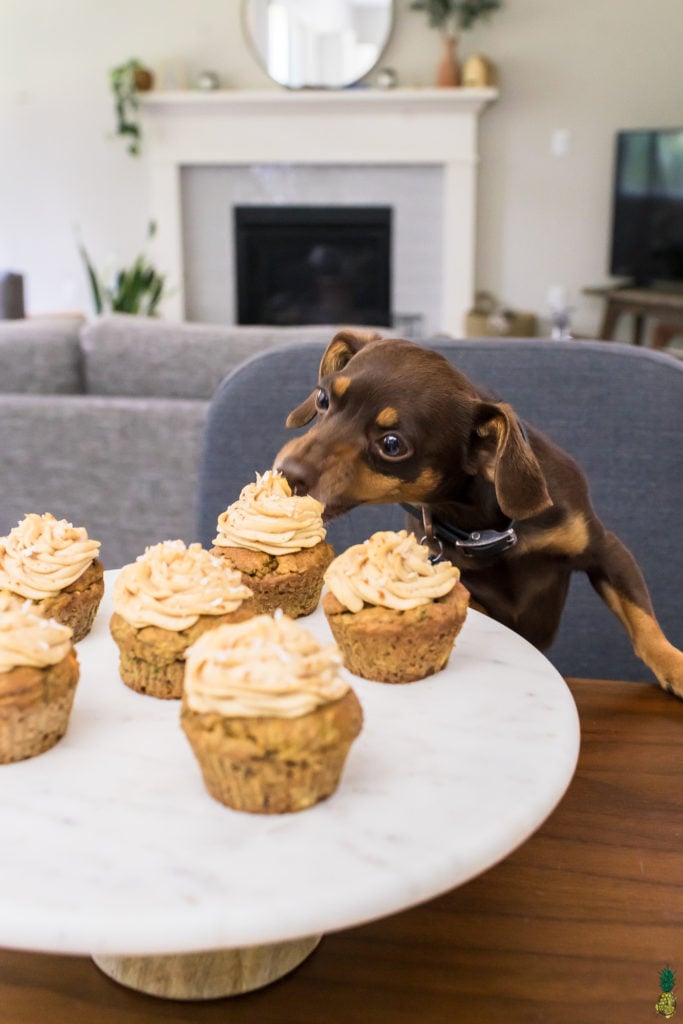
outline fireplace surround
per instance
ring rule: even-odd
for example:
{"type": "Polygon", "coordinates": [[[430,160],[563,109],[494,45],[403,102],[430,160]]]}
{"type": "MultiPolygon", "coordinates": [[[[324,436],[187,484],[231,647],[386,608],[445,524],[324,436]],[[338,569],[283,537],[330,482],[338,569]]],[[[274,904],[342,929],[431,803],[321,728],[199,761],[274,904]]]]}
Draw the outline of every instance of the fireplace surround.
{"type": "MultiPolygon", "coordinates": [[[[474,289],[478,117],[497,96],[496,89],[399,89],[388,90],[354,89],[335,91],[224,90],[213,92],[154,92],[142,98],[143,134],[149,178],[150,211],[158,226],[153,258],[177,289],[163,310],[168,318],[182,319],[188,316],[187,284],[189,277],[183,237],[183,176],[195,168],[206,170],[246,168],[247,172],[271,168],[280,174],[292,165],[313,172],[315,168],[380,169],[413,168],[439,172],[440,230],[432,245],[438,295],[434,298],[430,328],[460,335],[474,289]]],[[[393,255],[401,258],[401,244],[393,255]]],[[[275,194],[273,204],[283,201],[275,194]]]]}

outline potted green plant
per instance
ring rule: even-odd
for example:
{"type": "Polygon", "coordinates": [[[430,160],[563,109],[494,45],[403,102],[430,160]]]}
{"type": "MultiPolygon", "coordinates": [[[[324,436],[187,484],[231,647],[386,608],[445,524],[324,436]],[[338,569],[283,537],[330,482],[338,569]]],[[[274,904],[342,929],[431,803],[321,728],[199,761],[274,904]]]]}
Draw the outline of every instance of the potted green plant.
{"type": "Polygon", "coordinates": [[[479,20],[485,19],[502,6],[502,0],[412,0],[410,8],[427,14],[430,26],[438,29],[443,35],[445,49],[437,73],[437,84],[443,86],[456,86],[460,84],[460,71],[457,58],[457,44],[458,32],[468,30],[479,20]]]}
{"type": "MultiPolygon", "coordinates": [[[[104,278],[96,269],[82,242],[79,246],[79,251],[84,264],[90,285],[95,312],[99,315],[106,312],[121,312],[138,315],[155,316],[160,302],[166,293],[166,280],[164,275],[158,273],[144,252],[139,254],[130,267],[122,268],[112,274],[108,284],[104,278]]],[[[150,222],[148,230],[148,238],[152,238],[156,230],[155,222],[150,222]]]]}
{"type": "Polygon", "coordinates": [[[132,59],[109,70],[109,76],[111,88],[114,96],[116,120],[116,135],[128,138],[128,152],[136,157],[140,152],[141,132],[137,114],[139,106],[138,92],[150,90],[153,84],[153,75],[138,59],[132,59]]]}

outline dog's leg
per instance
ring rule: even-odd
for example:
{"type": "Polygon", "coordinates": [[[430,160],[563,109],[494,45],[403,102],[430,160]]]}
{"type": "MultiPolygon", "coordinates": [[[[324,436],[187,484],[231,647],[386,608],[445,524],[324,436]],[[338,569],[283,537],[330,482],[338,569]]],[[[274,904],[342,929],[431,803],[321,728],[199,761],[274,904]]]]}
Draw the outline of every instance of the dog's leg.
{"type": "Polygon", "coordinates": [[[683,699],[683,653],[674,647],[666,638],[656,618],[646,583],[632,554],[613,533],[605,533],[596,552],[597,557],[588,573],[592,585],[608,606],[619,618],[629,633],[636,654],[653,672],[664,689],[683,699]]]}

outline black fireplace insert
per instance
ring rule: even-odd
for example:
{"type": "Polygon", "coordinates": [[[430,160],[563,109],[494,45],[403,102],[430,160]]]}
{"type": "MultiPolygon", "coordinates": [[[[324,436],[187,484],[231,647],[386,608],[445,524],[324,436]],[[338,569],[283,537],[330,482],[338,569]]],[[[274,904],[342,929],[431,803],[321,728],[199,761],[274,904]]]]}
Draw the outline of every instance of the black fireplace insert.
{"type": "Polygon", "coordinates": [[[283,325],[332,324],[387,326],[391,324],[391,208],[382,206],[237,206],[234,210],[238,323],[283,325]]]}

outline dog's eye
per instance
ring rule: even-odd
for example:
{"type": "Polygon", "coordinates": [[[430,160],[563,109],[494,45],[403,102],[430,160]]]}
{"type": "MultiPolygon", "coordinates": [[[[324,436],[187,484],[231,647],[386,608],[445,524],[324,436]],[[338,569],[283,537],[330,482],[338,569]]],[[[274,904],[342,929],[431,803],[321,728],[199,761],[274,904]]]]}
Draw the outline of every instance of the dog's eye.
{"type": "Polygon", "coordinates": [[[316,400],[315,398],[316,408],[320,411],[326,411],[329,407],[329,395],[321,388],[319,388],[316,393],[316,400]]]}
{"type": "Polygon", "coordinates": [[[378,443],[381,455],[390,459],[398,459],[404,457],[410,453],[404,441],[397,434],[389,433],[380,438],[378,443]]]}

